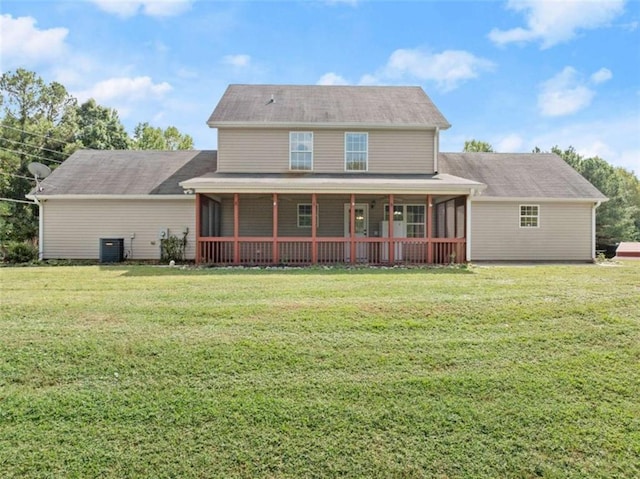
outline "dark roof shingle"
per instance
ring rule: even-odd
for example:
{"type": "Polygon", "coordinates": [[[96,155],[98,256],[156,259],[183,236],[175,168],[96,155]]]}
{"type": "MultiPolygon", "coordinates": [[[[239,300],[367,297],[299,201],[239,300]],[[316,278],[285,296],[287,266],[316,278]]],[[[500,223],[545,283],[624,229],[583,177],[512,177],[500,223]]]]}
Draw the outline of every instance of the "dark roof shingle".
{"type": "Polygon", "coordinates": [[[361,86],[275,85],[230,85],[225,92],[209,119],[208,124],[215,127],[237,123],[243,124],[248,123],[259,125],[280,124],[312,124],[320,126],[324,124],[358,124],[388,126],[438,127],[446,130],[450,125],[421,87],[361,86]]]}
{"type": "Polygon", "coordinates": [[[183,188],[179,186],[179,182],[214,171],[216,167],[217,152],[204,150],[160,151],[136,150],[79,150],[72,155],[41,183],[43,189],[40,195],[154,195],[183,194],[183,188]]]}
{"type": "Polygon", "coordinates": [[[602,200],[607,199],[602,193],[557,155],[549,153],[468,153],[440,153],[438,157],[438,167],[440,172],[471,179],[486,184],[487,188],[482,195],[488,197],[523,198],[585,199],[602,200]]]}

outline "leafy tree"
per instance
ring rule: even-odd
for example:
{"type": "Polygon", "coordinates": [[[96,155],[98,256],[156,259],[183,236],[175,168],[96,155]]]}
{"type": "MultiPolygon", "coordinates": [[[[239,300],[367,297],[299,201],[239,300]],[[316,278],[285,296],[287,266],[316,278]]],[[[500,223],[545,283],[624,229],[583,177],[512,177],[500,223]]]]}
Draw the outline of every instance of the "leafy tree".
{"type": "Polygon", "coordinates": [[[186,134],[181,134],[177,128],[172,125],[164,130],[158,127],[152,127],[146,122],[137,124],[134,130],[133,141],[133,148],[144,150],[186,150],[193,149],[193,138],[186,134]]]}
{"type": "Polygon", "coordinates": [[[77,133],[76,138],[79,145],[83,148],[100,150],[113,149],[129,149],[131,141],[125,129],[120,120],[116,110],[98,105],[94,99],[90,99],[78,107],[76,114],[77,133]]]}
{"type": "Polygon", "coordinates": [[[556,146],[552,148],[552,152],[558,155],[604,194],[608,197],[609,201],[602,203],[597,210],[596,221],[596,242],[599,249],[604,249],[608,246],[612,246],[622,241],[634,241],[640,239],[640,184],[636,176],[623,168],[614,167],[604,160],[598,157],[585,158],[578,154],[572,146],[563,151],[556,146]]]}
{"type": "Polygon", "coordinates": [[[0,201],[0,242],[29,240],[37,237],[37,207],[24,202],[25,196],[35,185],[26,166],[33,161],[42,162],[53,169],[75,151],[82,148],[101,149],[193,149],[193,140],[189,135],[181,134],[175,126],[162,130],[143,123],[137,126],[134,138],[130,138],[120,120],[116,110],[102,106],[92,99],[78,105],[77,99],[70,95],[62,84],[55,82],[48,84],[35,73],[24,69],[2,74],[0,83],[0,198],[8,198],[15,201],[0,201]]]}
{"type": "MultiPolygon", "coordinates": [[[[65,142],[50,133],[64,123],[75,106],[75,100],[60,83],[47,84],[34,73],[23,69],[19,69],[14,72],[5,72],[0,79],[0,90],[2,94],[2,118],[0,118],[0,164],[2,173],[0,181],[0,197],[22,201],[33,186],[27,166],[34,161],[39,161],[52,167],[66,157],[64,150],[65,142]]],[[[37,237],[36,207],[16,201],[3,201],[0,210],[0,242],[10,238],[20,241],[37,237]]]]}
{"type": "Polygon", "coordinates": [[[463,149],[464,152],[494,152],[492,145],[487,142],[482,141],[473,139],[465,141],[463,149]]]}

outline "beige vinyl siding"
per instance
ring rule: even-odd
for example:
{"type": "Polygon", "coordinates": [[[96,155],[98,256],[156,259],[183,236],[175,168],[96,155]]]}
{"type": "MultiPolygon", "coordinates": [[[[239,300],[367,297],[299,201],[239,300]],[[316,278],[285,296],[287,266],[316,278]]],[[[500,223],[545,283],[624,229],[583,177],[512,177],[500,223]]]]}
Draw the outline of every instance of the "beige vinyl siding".
{"type": "MultiPolygon", "coordinates": [[[[341,173],[345,171],[345,132],[368,132],[368,173],[433,173],[434,165],[434,130],[364,130],[356,128],[347,130],[314,130],[304,129],[298,131],[312,131],[314,136],[313,153],[313,173],[341,173]]],[[[218,171],[223,172],[254,173],[289,173],[289,132],[299,130],[281,129],[259,129],[218,129],[218,171]]]]}
{"type": "Polygon", "coordinates": [[[591,220],[592,205],[588,203],[552,203],[525,201],[527,202],[486,202],[474,201],[471,207],[471,260],[510,261],[558,261],[562,260],[589,261],[592,257],[592,243],[591,220]],[[539,228],[520,228],[520,208],[521,204],[539,204],[539,228]]]}
{"type": "Polygon", "coordinates": [[[128,258],[146,260],[160,258],[160,242],[157,234],[161,228],[169,228],[169,234],[181,237],[184,226],[189,228],[186,256],[192,260],[195,256],[195,199],[139,200],[91,200],[49,199],[43,204],[44,212],[44,258],[87,259],[99,259],[99,238],[124,238],[125,254],[133,252],[128,258]],[[131,240],[131,233],[135,233],[135,238],[131,240]]]}

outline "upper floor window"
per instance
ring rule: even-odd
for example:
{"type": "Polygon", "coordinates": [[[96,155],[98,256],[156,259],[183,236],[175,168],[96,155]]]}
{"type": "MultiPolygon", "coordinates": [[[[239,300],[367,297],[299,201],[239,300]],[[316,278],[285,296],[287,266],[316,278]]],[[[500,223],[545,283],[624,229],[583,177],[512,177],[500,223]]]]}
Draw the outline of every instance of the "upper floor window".
{"type": "Polygon", "coordinates": [[[368,167],[368,133],[345,133],[345,171],[367,171],[368,167]]]}
{"type": "Polygon", "coordinates": [[[290,132],[290,170],[313,170],[313,132],[290,132]]]}
{"type": "Polygon", "coordinates": [[[520,228],[535,228],[539,227],[539,205],[520,205],[520,228]]]}

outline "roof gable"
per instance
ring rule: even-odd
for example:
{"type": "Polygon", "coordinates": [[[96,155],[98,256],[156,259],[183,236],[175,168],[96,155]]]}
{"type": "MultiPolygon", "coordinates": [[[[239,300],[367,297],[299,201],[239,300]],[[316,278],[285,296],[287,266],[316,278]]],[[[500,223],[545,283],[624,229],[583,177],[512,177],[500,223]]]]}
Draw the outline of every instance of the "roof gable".
{"type": "Polygon", "coordinates": [[[482,197],[577,199],[587,199],[596,201],[607,200],[602,193],[557,155],[550,153],[532,153],[528,154],[510,153],[468,153],[440,153],[438,157],[439,171],[481,182],[487,185],[482,197]]]}
{"type": "Polygon", "coordinates": [[[208,124],[213,127],[241,125],[266,126],[288,125],[295,124],[320,126],[351,125],[361,125],[385,127],[446,128],[450,126],[448,122],[430,99],[420,87],[360,86],[245,85],[229,85],[209,119],[208,124]]]}
{"type": "Polygon", "coordinates": [[[110,150],[81,150],[76,152],[57,168],[41,183],[42,189],[39,196],[52,195],[156,195],[183,194],[183,189],[178,185],[181,181],[216,170],[217,151],[186,151],[110,150]]]}

